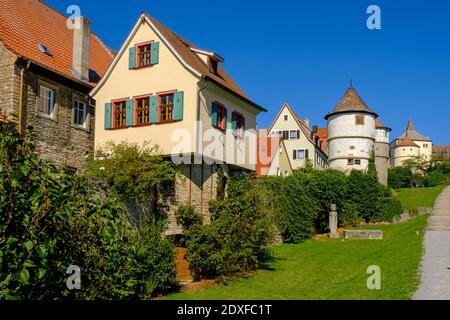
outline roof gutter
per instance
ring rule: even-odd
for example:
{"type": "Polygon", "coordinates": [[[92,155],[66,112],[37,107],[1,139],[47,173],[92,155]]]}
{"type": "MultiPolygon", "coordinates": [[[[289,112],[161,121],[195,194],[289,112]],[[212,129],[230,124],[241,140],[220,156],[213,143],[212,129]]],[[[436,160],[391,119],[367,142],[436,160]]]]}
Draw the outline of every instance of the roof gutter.
{"type": "Polygon", "coordinates": [[[205,81],[208,82],[208,81],[213,83],[223,89],[229,93],[242,100],[256,109],[261,112],[266,112],[268,111],[264,108],[245,97],[228,88],[217,81],[207,76],[204,76],[205,81]]]}

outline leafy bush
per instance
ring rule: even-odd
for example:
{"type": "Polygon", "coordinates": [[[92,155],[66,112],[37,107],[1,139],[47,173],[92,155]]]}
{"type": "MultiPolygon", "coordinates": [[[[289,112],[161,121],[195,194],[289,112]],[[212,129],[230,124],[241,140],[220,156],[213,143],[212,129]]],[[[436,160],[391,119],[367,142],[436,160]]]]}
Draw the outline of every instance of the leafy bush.
{"type": "Polygon", "coordinates": [[[255,181],[245,178],[232,178],[228,186],[228,195],[225,199],[213,201],[210,206],[212,220],[210,224],[205,226],[195,225],[187,231],[187,239],[186,258],[189,263],[194,279],[199,279],[231,276],[255,270],[258,266],[261,258],[265,256],[269,245],[274,241],[274,223],[272,211],[268,205],[266,193],[255,181]]]}
{"type": "Polygon", "coordinates": [[[175,209],[175,217],[178,224],[182,226],[184,230],[190,229],[193,225],[201,225],[203,220],[203,218],[201,214],[195,210],[194,206],[189,204],[184,204],[175,209]]]}
{"type": "Polygon", "coordinates": [[[102,200],[83,177],[60,171],[53,165],[38,158],[34,152],[35,147],[31,136],[21,137],[15,129],[15,123],[0,123],[0,299],[53,299],[66,298],[101,299],[146,298],[154,291],[166,288],[173,280],[173,255],[169,254],[171,244],[161,238],[160,231],[135,233],[128,222],[126,210],[117,199],[102,200]],[[67,275],[66,270],[71,264],[81,267],[81,290],[69,291],[66,286],[67,275]],[[149,245],[142,245],[147,241],[150,236],[152,240],[149,245]]]}
{"type": "Polygon", "coordinates": [[[318,201],[314,198],[310,192],[310,184],[314,181],[311,175],[306,175],[300,172],[292,176],[285,177],[268,177],[263,180],[265,186],[268,191],[270,205],[278,213],[276,217],[278,227],[285,242],[297,243],[310,237],[314,232],[314,222],[317,218],[318,213],[320,209],[318,201]]]}

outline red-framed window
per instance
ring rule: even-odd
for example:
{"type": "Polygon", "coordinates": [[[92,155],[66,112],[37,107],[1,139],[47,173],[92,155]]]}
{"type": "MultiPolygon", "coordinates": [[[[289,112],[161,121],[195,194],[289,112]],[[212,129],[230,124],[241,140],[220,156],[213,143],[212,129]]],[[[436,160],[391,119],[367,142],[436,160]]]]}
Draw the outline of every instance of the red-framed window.
{"type": "Polygon", "coordinates": [[[150,123],[150,96],[147,96],[143,97],[139,97],[135,98],[135,124],[138,125],[145,125],[150,123]]]}
{"type": "Polygon", "coordinates": [[[225,130],[225,107],[222,103],[216,102],[217,108],[217,123],[216,128],[222,130],[222,131],[225,130]]]}
{"type": "Polygon", "coordinates": [[[159,122],[166,122],[173,121],[174,98],[174,93],[172,92],[170,93],[160,94],[158,97],[158,116],[159,122]]]}
{"type": "Polygon", "coordinates": [[[113,104],[113,128],[122,128],[126,127],[126,100],[121,100],[119,101],[114,101],[113,104]]]}
{"type": "Polygon", "coordinates": [[[139,67],[143,67],[150,66],[151,64],[151,47],[152,41],[136,45],[136,65],[139,69],[139,67]]]}

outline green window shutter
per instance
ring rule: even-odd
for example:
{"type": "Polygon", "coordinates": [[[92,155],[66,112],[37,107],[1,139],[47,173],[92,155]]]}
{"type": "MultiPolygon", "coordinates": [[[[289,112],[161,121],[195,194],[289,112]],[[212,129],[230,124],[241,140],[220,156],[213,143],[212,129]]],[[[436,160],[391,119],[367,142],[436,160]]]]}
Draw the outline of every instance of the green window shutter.
{"type": "Polygon", "coordinates": [[[217,126],[217,119],[218,121],[217,116],[218,106],[216,102],[214,101],[213,100],[212,105],[211,118],[212,124],[213,126],[217,126]]]}
{"type": "Polygon", "coordinates": [[[149,119],[150,123],[157,123],[158,121],[158,96],[151,96],[150,99],[150,112],[149,119]]]}
{"type": "Polygon", "coordinates": [[[246,125],[246,121],[245,117],[242,117],[242,137],[246,136],[245,135],[246,125]]]}
{"type": "Polygon", "coordinates": [[[129,49],[129,69],[134,69],[136,66],[136,49],[137,48],[133,47],[129,49]]]}
{"type": "Polygon", "coordinates": [[[107,129],[111,129],[112,111],[112,103],[110,102],[106,103],[105,102],[104,119],[104,128],[107,129]]]}
{"type": "Polygon", "coordinates": [[[223,128],[226,132],[227,128],[227,115],[228,111],[227,113],[227,108],[224,108],[224,128],[223,128]]]}
{"type": "Polygon", "coordinates": [[[159,42],[153,42],[151,45],[151,64],[158,64],[159,62],[159,42]]]}
{"type": "Polygon", "coordinates": [[[178,91],[174,93],[174,99],[173,118],[175,120],[183,120],[183,114],[184,96],[183,91],[178,91]]]}
{"type": "Polygon", "coordinates": [[[233,135],[236,135],[237,131],[237,116],[236,112],[233,111],[232,114],[232,131],[233,135]]]}
{"type": "Polygon", "coordinates": [[[131,126],[133,125],[134,115],[134,100],[132,99],[130,99],[126,101],[126,126],[131,126]]]}

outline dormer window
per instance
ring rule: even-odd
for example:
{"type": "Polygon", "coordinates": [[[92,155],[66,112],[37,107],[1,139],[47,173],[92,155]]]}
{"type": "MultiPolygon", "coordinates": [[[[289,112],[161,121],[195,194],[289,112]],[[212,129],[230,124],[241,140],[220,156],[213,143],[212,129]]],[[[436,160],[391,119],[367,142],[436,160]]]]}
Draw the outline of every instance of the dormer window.
{"type": "Polygon", "coordinates": [[[217,74],[218,66],[218,61],[215,60],[211,58],[209,58],[209,64],[210,72],[214,74],[217,74]]]}

